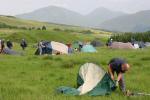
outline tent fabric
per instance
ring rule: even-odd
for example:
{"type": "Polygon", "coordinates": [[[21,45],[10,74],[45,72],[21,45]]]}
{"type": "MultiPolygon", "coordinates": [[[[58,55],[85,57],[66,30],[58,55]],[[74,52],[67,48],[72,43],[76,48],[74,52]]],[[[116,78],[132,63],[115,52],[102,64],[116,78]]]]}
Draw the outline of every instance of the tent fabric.
{"type": "Polygon", "coordinates": [[[3,52],[4,54],[13,55],[21,55],[21,53],[15,51],[8,48],[4,48],[3,52]]]}
{"type": "Polygon", "coordinates": [[[150,47],[150,42],[146,42],[145,45],[146,47],[150,47]]]}
{"type": "Polygon", "coordinates": [[[139,48],[139,45],[138,44],[134,44],[134,48],[137,49],[139,48]]]}
{"type": "Polygon", "coordinates": [[[81,52],[97,52],[97,50],[91,45],[85,45],[81,48],[81,52]]]}
{"type": "MultiPolygon", "coordinates": [[[[52,54],[52,50],[51,43],[46,41],[45,40],[42,44],[45,46],[42,48],[42,54],[52,54]]],[[[38,48],[35,53],[35,55],[39,55],[40,53],[40,52],[39,48],[38,48]]]]}
{"type": "Polygon", "coordinates": [[[107,73],[100,67],[99,66],[92,63],[87,63],[82,66],[81,67],[78,74],[77,81],[78,89],[67,87],[62,87],[58,88],[58,92],[61,93],[68,95],[86,95],[86,94],[91,96],[106,95],[110,94],[114,89],[115,85],[114,81],[113,81],[107,73]]]}
{"type": "Polygon", "coordinates": [[[141,42],[138,42],[139,46],[139,48],[144,48],[145,47],[145,43],[143,41],[139,41],[141,42]]]}
{"type": "Polygon", "coordinates": [[[74,42],[72,46],[74,50],[75,49],[79,49],[79,43],[78,42],[74,42]]]}
{"type": "Polygon", "coordinates": [[[97,47],[103,46],[103,45],[100,41],[96,40],[93,40],[91,43],[92,46],[97,47]]]}
{"type": "Polygon", "coordinates": [[[105,72],[100,68],[96,65],[91,63],[87,63],[85,64],[81,67],[79,72],[79,76],[81,76],[82,80],[83,78],[84,84],[83,85],[78,88],[78,89],[80,92],[80,94],[84,94],[92,90],[99,82],[103,77],[105,74],[105,72]]]}
{"type": "MultiPolygon", "coordinates": [[[[43,42],[44,47],[42,49],[42,54],[58,54],[56,53],[63,54],[68,54],[68,46],[64,44],[57,42],[52,41],[50,42],[43,42]]],[[[40,53],[39,49],[37,49],[35,53],[35,55],[39,55],[40,53]]]]}
{"type": "Polygon", "coordinates": [[[137,46],[133,46],[136,48],[144,48],[145,47],[145,43],[142,41],[134,41],[133,45],[139,45],[137,46]]]}
{"type": "Polygon", "coordinates": [[[75,96],[80,94],[80,93],[77,89],[69,87],[63,86],[62,86],[58,88],[57,91],[58,93],[62,93],[62,94],[75,96]]]}
{"type": "Polygon", "coordinates": [[[52,41],[51,44],[53,52],[53,54],[57,53],[58,52],[61,54],[68,54],[68,47],[64,44],[57,42],[52,41]]]}
{"type": "Polygon", "coordinates": [[[113,42],[111,46],[110,47],[110,48],[117,49],[135,49],[133,45],[130,43],[117,42],[113,42]]]}

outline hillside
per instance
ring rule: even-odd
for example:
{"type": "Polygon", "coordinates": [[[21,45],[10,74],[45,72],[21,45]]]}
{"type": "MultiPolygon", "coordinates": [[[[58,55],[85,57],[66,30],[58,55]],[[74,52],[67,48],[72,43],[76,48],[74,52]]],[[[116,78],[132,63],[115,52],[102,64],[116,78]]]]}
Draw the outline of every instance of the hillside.
{"type": "MultiPolygon", "coordinates": [[[[51,41],[51,40],[63,42],[72,42],[78,40],[87,41],[92,40],[95,38],[101,38],[101,34],[106,36],[107,38],[107,35],[111,34],[111,32],[106,32],[101,30],[88,28],[73,26],[66,25],[60,24],[56,24],[40,22],[36,21],[26,20],[21,19],[11,16],[0,16],[0,26],[1,24],[2,23],[8,26],[9,27],[7,28],[0,28],[0,38],[9,39],[15,42],[21,42],[19,41],[23,38],[25,38],[28,42],[35,43],[41,40],[47,40],[51,41]],[[47,30],[37,30],[37,28],[42,27],[43,25],[47,27],[47,30]],[[34,27],[35,29],[29,30],[30,27],[34,27]],[[20,28],[18,27],[25,27],[25,29],[20,28]],[[10,27],[11,25],[11,28],[8,28],[10,27]],[[90,33],[90,34],[88,33],[89,31],[90,33]],[[12,28],[13,27],[15,28],[12,28]],[[9,34],[10,33],[12,34],[9,34]]],[[[106,39],[101,39],[104,40],[106,39]]]]}
{"type": "Polygon", "coordinates": [[[79,27],[69,26],[59,24],[49,23],[36,21],[30,20],[21,19],[13,16],[6,16],[0,15],[0,23],[3,23],[7,25],[20,27],[24,27],[28,28],[32,27],[39,28],[37,27],[47,26],[48,29],[57,28],[55,27],[69,28],[77,28],[79,27]]]}
{"type": "Polygon", "coordinates": [[[61,24],[72,25],[83,25],[84,18],[83,17],[83,16],[76,12],[74,12],[64,8],[52,6],[47,7],[43,8],[42,8],[29,13],[24,14],[20,15],[18,15],[16,16],[22,18],[26,19],[35,20],[44,22],[48,22],[61,24]]]}
{"type": "Polygon", "coordinates": [[[126,13],[112,11],[108,9],[104,8],[101,7],[96,9],[90,13],[86,15],[82,15],[76,12],[60,7],[53,6],[49,6],[49,7],[42,8],[29,13],[18,15],[17,16],[17,17],[27,19],[40,21],[56,23],[70,25],[84,26],[89,27],[94,27],[98,25],[100,23],[113,18],[116,17],[120,16],[125,14],[126,13]]]}
{"type": "Polygon", "coordinates": [[[108,20],[121,16],[126,15],[125,13],[121,12],[112,11],[108,9],[101,7],[99,8],[98,8],[93,11],[87,15],[86,16],[89,27],[90,26],[96,27],[101,23],[108,20]]]}
{"type": "Polygon", "coordinates": [[[134,14],[127,15],[115,18],[108,21],[106,21],[98,26],[101,28],[106,29],[112,31],[116,31],[131,32],[140,32],[149,31],[150,29],[150,10],[146,10],[148,11],[144,11],[138,12],[134,14]]]}
{"type": "Polygon", "coordinates": [[[112,31],[129,32],[142,32],[150,30],[150,10],[145,11],[141,11],[133,14],[128,14],[121,12],[112,11],[108,9],[101,7],[96,9],[90,13],[86,15],[82,15],[76,12],[69,10],[68,9],[54,6],[50,6],[48,7],[42,8],[32,12],[24,14],[18,15],[16,16],[20,18],[34,20],[48,22],[61,24],[70,25],[80,26],[98,28],[112,31]]]}
{"type": "Polygon", "coordinates": [[[35,26],[48,25],[45,23],[35,21],[27,20],[20,19],[12,16],[5,16],[1,15],[0,18],[0,23],[4,23],[8,25],[16,26],[23,27],[21,26],[28,27],[35,26]]]}

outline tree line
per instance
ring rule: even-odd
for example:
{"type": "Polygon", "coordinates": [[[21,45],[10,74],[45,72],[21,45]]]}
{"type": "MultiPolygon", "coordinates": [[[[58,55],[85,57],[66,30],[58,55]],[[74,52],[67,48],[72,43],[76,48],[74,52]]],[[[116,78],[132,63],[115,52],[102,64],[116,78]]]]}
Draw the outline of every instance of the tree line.
{"type": "Polygon", "coordinates": [[[120,33],[114,34],[110,37],[114,40],[112,41],[123,42],[131,42],[133,40],[146,42],[150,42],[150,31],[146,32],[136,33],[133,33],[131,32],[119,34],[120,33]]]}

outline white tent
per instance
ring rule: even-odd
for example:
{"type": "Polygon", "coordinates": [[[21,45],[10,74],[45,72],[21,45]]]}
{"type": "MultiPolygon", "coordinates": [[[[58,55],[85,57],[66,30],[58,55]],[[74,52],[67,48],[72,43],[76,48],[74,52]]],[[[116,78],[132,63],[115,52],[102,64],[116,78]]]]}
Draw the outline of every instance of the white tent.
{"type": "Polygon", "coordinates": [[[78,91],[80,91],[80,95],[84,94],[90,91],[97,86],[97,85],[104,76],[105,75],[105,71],[103,69],[96,65],[92,63],[87,63],[82,66],[81,67],[79,73],[80,77],[83,79],[84,83],[83,85],[78,88],[78,91]]]}
{"type": "Polygon", "coordinates": [[[115,84],[114,82],[106,72],[99,66],[95,64],[91,63],[87,63],[82,66],[81,67],[78,74],[77,81],[77,89],[69,87],[62,86],[58,88],[58,92],[61,93],[68,95],[87,95],[94,96],[103,95],[107,95],[109,94],[117,88],[115,88],[115,84]]]}
{"type": "Polygon", "coordinates": [[[64,54],[68,54],[68,47],[64,44],[57,42],[51,41],[52,51],[53,49],[52,54],[58,54],[56,53],[64,54]]]}

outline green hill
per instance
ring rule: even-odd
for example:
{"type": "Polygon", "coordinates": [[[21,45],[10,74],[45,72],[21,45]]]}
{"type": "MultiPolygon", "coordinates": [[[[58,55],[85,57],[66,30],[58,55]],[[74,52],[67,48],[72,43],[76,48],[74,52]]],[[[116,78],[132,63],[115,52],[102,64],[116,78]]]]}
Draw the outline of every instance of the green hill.
{"type": "Polygon", "coordinates": [[[93,40],[95,38],[100,38],[103,40],[105,39],[100,37],[102,36],[96,34],[106,34],[106,38],[107,36],[108,35],[112,33],[108,32],[107,32],[95,29],[81,27],[56,24],[41,22],[20,19],[12,16],[0,16],[0,25],[6,26],[5,27],[0,28],[0,37],[5,39],[9,39],[15,42],[20,42],[21,39],[24,38],[29,42],[33,42],[32,43],[42,40],[47,40],[51,41],[51,40],[63,42],[70,42],[78,40],[87,41],[93,40]],[[41,28],[42,26],[46,26],[47,30],[40,30],[37,28],[41,28]],[[31,29],[31,30],[28,29],[32,28],[31,29]],[[21,28],[22,27],[24,28],[21,28]]]}

